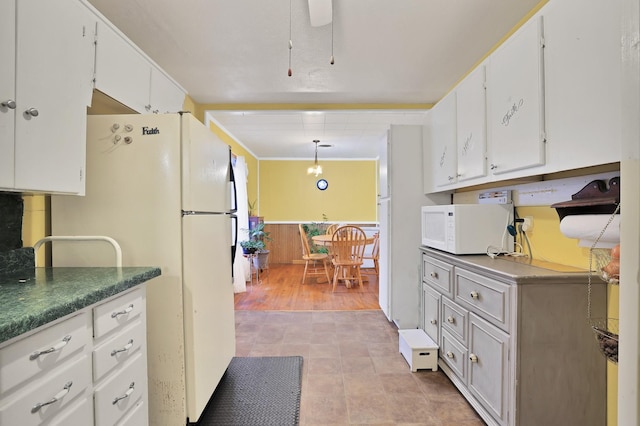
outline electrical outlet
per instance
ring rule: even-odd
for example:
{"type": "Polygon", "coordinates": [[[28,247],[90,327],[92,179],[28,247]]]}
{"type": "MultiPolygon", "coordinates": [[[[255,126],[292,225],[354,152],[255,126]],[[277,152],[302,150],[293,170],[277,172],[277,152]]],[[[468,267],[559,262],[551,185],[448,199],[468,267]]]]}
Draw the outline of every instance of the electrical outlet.
{"type": "Polygon", "coordinates": [[[522,230],[525,232],[531,232],[533,228],[533,217],[531,216],[525,216],[524,219],[524,221],[522,225],[522,230]]]}

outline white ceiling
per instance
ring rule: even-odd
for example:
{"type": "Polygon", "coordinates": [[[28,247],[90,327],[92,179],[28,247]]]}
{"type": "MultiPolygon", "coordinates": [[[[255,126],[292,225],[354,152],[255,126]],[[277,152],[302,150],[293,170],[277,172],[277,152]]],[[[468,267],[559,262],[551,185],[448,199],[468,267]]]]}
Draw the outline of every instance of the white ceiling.
{"type": "Polygon", "coordinates": [[[377,147],[390,124],[418,124],[424,121],[424,105],[436,102],[537,4],[540,0],[349,0],[333,1],[333,25],[311,27],[307,0],[87,0],[182,85],[197,104],[217,104],[209,115],[259,158],[312,158],[314,138],[333,146],[320,153],[320,157],[343,158],[371,158],[377,156],[377,147]],[[290,28],[292,41],[291,58],[292,77],[288,77],[290,28]],[[330,66],[332,32],[335,64],[330,66]],[[389,109],[369,111],[384,104],[389,109]],[[405,109],[407,105],[416,105],[418,109],[405,109]],[[277,104],[271,109],[263,104],[277,104]]]}

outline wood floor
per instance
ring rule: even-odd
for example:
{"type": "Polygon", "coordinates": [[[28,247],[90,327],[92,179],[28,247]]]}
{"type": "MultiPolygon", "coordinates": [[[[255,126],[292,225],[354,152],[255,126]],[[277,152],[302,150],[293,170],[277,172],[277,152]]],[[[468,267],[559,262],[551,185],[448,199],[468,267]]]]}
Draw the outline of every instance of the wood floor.
{"type": "Polygon", "coordinates": [[[336,290],[332,293],[332,284],[328,282],[325,277],[312,276],[307,278],[305,284],[301,284],[304,268],[304,264],[271,264],[268,270],[263,271],[260,275],[260,280],[257,284],[254,274],[252,283],[247,282],[247,292],[235,294],[235,310],[324,311],[380,310],[378,302],[378,280],[372,269],[363,270],[363,290],[356,286],[347,289],[344,283],[339,283],[336,290]]]}

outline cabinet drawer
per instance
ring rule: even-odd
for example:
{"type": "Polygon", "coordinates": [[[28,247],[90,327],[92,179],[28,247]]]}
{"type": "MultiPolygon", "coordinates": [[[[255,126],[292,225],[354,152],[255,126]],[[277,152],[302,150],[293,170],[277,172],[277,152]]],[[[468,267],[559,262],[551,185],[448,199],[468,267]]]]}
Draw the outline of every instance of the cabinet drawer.
{"type": "Polygon", "coordinates": [[[451,334],[455,338],[465,346],[467,346],[468,331],[467,333],[468,325],[468,311],[447,298],[443,296],[442,301],[442,327],[447,329],[451,334]]]}
{"type": "Polygon", "coordinates": [[[509,333],[509,318],[510,286],[505,284],[462,269],[456,269],[455,280],[455,293],[454,300],[509,333]]]}
{"type": "Polygon", "coordinates": [[[133,426],[148,425],[148,412],[147,405],[144,401],[140,401],[122,421],[117,426],[133,426]]]}
{"type": "Polygon", "coordinates": [[[48,421],[63,412],[76,397],[82,394],[91,383],[91,359],[86,355],[82,355],[79,359],[65,364],[30,387],[16,398],[0,404],[0,424],[5,425],[19,424],[25,426],[38,425],[48,421]]]}
{"type": "Polygon", "coordinates": [[[93,374],[94,380],[98,381],[107,373],[119,365],[123,365],[127,360],[132,358],[145,343],[146,338],[144,324],[139,319],[119,333],[97,347],[93,350],[93,374]]]}
{"type": "Polygon", "coordinates": [[[441,292],[449,296],[453,296],[452,289],[452,276],[453,266],[423,254],[423,265],[422,269],[423,281],[428,283],[441,292]]]}
{"type": "Polygon", "coordinates": [[[440,356],[451,369],[464,383],[466,386],[467,380],[467,352],[466,348],[456,341],[456,339],[443,328],[441,341],[442,340],[440,356]]]}
{"type": "Polygon", "coordinates": [[[90,341],[89,324],[89,315],[82,313],[38,332],[28,337],[18,341],[0,350],[0,397],[6,392],[37,375],[47,373],[60,365],[73,355],[82,352],[90,341]]]}
{"type": "Polygon", "coordinates": [[[139,351],[123,370],[116,373],[96,389],[94,395],[96,426],[114,425],[118,421],[140,400],[146,399],[147,380],[146,373],[146,360],[139,351]]]}
{"type": "Polygon", "coordinates": [[[79,403],[74,406],[70,406],[61,416],[55,418],[48,426],[64,426],[87,425],[93,425],[93,399],[89,393],[89,397],[83,398],[79,403]]]}
{"type": "Polygon", "coordinates": [[[116,329],[129,323],[139,316],[144,308],[143,303],[144,301],[142,288],[131,292],[98,306],[94,310],[94,338],[99,338],[116,329]]]}

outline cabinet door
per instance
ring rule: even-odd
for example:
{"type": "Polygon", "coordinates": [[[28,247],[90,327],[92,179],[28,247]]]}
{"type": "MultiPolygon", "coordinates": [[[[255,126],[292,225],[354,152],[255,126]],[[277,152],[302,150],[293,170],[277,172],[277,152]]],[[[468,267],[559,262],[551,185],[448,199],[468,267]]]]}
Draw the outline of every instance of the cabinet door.
{"type": "Polygon", "coordinates": [[[548,162],[551,171],[564,170],[621,161],[621,90],[620,29],[621,3],[590,0],[564,0],[557,2],[549,2],[542,10],[544,18],[545,62],[545,92],[548,162]]]}
{"type": "Polygon", "coordinates": [[[489,159],[492,171],[495,175],[542,165],[545,163],[544,107],[543,94],[542,33],[542,17],[537,17],[527,23],[490,56],[487,75],[487,95],[489,99],[489,121],[491,152],[489,159]]]}
{"type": "Polygon", "coordinates": [[[486,176],[486,109],[485,66],[481,65],[462,81],[456,89],[457,103],[456,101],[457,133],[457,178],[458,182],[486,176]]]}
{"type": "Polygon", "coordinates": [[[83,193],[86,131],[86,107],[90,105],[92,91],[95,20],[86,7],[76,0],[61,0],[54,2],[31,0],[22,0],[17,3],[16,81],[17,100],[15,138],[15,189],[58,192],[83,193]]]}
{"type": "Polygon", "coordinates": [[[453,184],[457,182],[456,137],[456,93],[452,92],[435,105],[430,113],[430,165],[433,181],[436,187],[441,187],[453,184]]]}
{"type": "Polygon", "coordinates": [[[468,387],[471,392],[501,425],[507,424],[507,411],[509,400],[508,374],[509,358],[509,335],[501,331],[472,313],[469,316],[469,368],[468,387]]]}
{"type": "Polygon", "coordinates": [[[151,64],[147,60],[128,40],[115,29],[99,20],[96,49],[96,78],[95,87],[112,98],[140,113],[150,112],[151,108],[149,103],[150,95],[151,64]]]}
{"type": "Polygon", "coordinates": [[[423,329],[432,340],[440,345],[440,335],[439,331],[440,327],[440,294],[434,290],[427,284],[422,284],[423,290],[422,294],[423,300],[423,329]]]}
{"type": "Polygon", "coordinates": [[[157,68],[151,67],[151,73],[150,96],[150,103],[153,113],[174,113],[183,110],[183,106],[185,95],[183,90],[157,68]]]}
{"type": "Polygon", "coordinates": [[[0,101],[6,105],[0,105],[0,188],[13,188],[14,184],[14,131],[15,109],[15,15],[15,0],[0,2],[0,101]]]}

